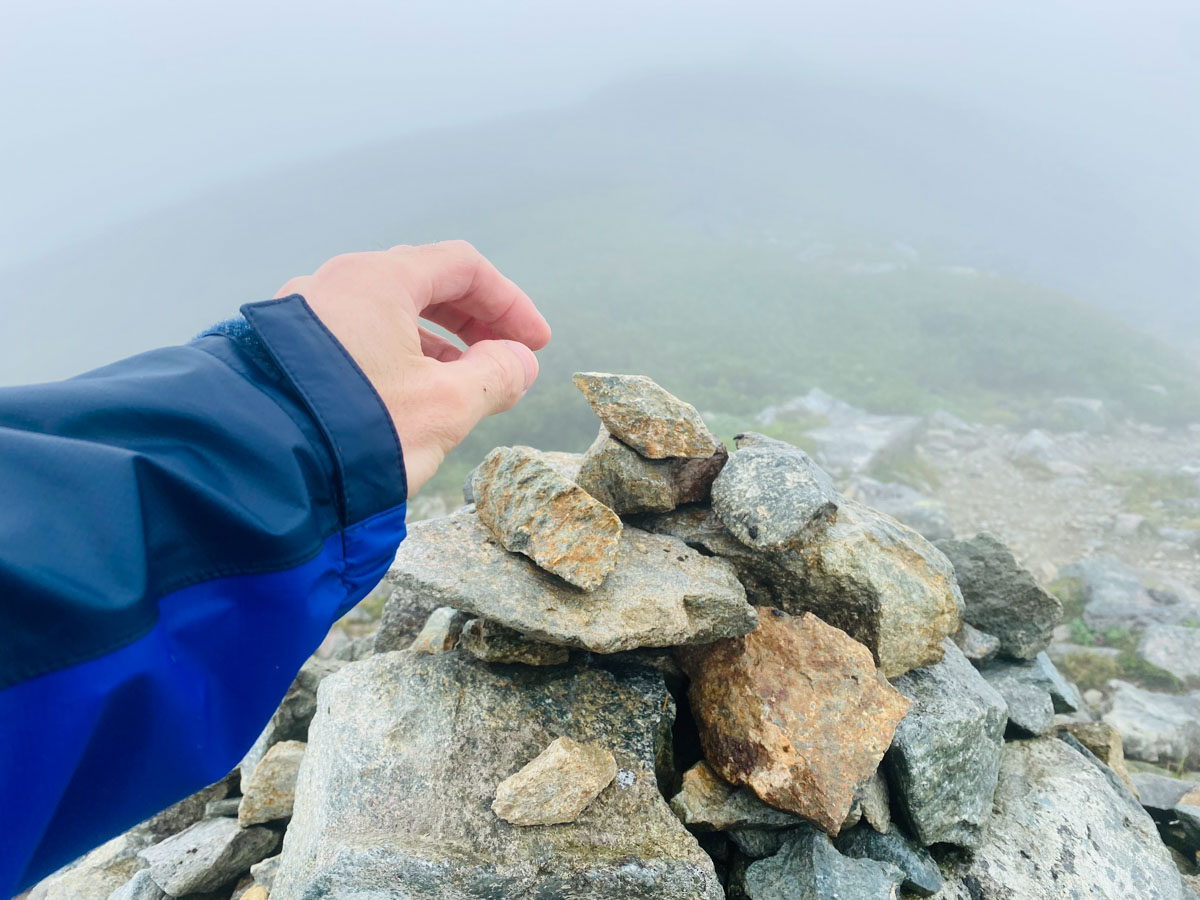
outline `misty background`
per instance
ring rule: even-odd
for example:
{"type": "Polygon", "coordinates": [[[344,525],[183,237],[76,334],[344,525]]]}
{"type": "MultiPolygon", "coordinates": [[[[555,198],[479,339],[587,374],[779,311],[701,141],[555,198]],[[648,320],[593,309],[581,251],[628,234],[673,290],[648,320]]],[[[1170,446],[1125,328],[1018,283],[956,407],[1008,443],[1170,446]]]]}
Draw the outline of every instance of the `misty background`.
{"type": "Polygon", "coordinates": [[[881,3],[389,3],[366,0],[332,5],[212,2],[193,6],[122,0],[103,5],[56,1],[5,5],[0,33],[0,384],[60,378],[194,333],[340,252],[455,237],[471,240],[532,295],[556,330],[539,383],[516,411],[478,430],[447,480],[498,441],[582,449],[591,437],[590,416],[566,377],[576,368],[645,372],[713,414],[745,415],[818,386],[875,412],[949,410],[969,420],[1023,424],[1058,395],[1099,397],[1121,414],[1168,425],[1200,421],[1200,308],[1194,267],[1200,220],[1195,160],[1200,158],[1200,9],[1190,3],[881,3]]]}

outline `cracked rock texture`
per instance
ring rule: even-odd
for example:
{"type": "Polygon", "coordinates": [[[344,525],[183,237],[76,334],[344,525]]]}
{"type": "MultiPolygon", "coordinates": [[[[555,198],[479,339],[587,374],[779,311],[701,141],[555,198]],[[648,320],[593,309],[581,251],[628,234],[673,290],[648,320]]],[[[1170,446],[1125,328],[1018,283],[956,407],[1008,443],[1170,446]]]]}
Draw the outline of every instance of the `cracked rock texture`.
{"type": "Polygon", "coordinates": [[[851,809],[858,786],[872,776],[909,704],[877,671],[868,650],[841,631],[808,614],[798,618],[766,607],[758,609],[760,625],[752,634],[679,650],[680,663],[691,679],[688,696],[707,761],[720,776],[735,785],[747,785],[767,804],[796,813],[836,835],[851,809]]]}

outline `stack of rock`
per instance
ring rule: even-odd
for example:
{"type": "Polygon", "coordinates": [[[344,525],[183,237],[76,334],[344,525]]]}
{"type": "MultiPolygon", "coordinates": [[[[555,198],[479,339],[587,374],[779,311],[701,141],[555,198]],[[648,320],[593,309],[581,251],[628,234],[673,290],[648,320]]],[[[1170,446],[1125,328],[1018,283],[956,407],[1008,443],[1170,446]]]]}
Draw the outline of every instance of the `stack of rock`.
{"type": "Polygon", "coordinates": [[[740,434],[730,455],[692,408],[644,377],[580,373],[574,379],[603,424],[596,440],[583,455],[499,447],[467,478],[465,508],[412,526],[386,579],[391,591],[374,644],[353,648],[349,664],[328,664],[314,702],[304,675],[242,766],[242,798],[172,838],[139,849],[142,868],[114,897],[177,896],[222,885],[222,895],[297,900],[333,897],[409,900],[480,898],[839,900],[935,896],[943,900],[1192,897],[1150,819],[1123,778],[1119,743],[1097,723],[1067,722],[1080,701],[1043,652],[1062,609],[994,538],[931,543],[908,527],[838,492],[830,478],[800,448],[757,434],[740,434]],[[176,880],[208,830],[237,835],[236,862],[207,879],[176,880]],[[291,813],[280,855],[243,871],[276,849],[281,817],[291,813]]]}

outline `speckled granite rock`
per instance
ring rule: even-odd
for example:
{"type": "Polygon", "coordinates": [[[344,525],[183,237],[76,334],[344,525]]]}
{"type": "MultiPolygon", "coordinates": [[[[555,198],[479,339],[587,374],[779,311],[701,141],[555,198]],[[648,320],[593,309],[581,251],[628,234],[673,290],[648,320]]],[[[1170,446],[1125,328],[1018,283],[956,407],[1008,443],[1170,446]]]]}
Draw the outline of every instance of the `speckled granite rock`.
{"type": "MultiPolygon", "coordinates": [[[[521,451],[526,451],[536,455],[566,480],[577,483],[583,455],[579,453],[560,451],[545,451],[524,445],[515,445],[514,449],[521,451]]],[[[462,491],[465,504],[475,504],[475,499],[473,489],[473,481],[477,467],[465,477],[462,491]]]]}
{"type": "Polygon", "coordinates": [[[744,633],[754,628],[757,618],[731,568],[723,561],[705,557],[679,541],[628,527],[623,530],[616,568],[599,589],[585,593],[544,572],[526,558],[508,553],[471,511],[412,524],[387,577],[398,591],[421,595],[495,621],[538,640],[608,653],[644,646],[673,646],[744,633]]]}
{"type": "Polygon", "coordinates": [[[999,638],[1001,654],[1023,659],[1031,659],[1048,646],[1053,629],[1062,619],[1062,606],[1058,599],[1041,588],[1030,573],[1018,564],[1009,549],[990,534],[982,533],[969,540],[943,540],[936,545],[952,562],[965,603],[964,619],[978,628],[999,638]]]}
{"type": "Polygon", "coordinates": [[[749,864],[731,887],[730,896],[747,900],[870,900],[895,900],[904,873],[897,866],[868,859],[855,859],[841,855],[833,846],[828,836],[808,826],[802,826],[795,831],[777,854],[749,864]]]}
{"type": "Polygon", "coordinates": [[[534,452],[511,447],[499,447],[490,452],[475,472],[473,486],[477,515],[507,550],[525,554],[540,567],[587,591],[597,589],[615,566],[622,525],[617,515],[582,488],[562,476],[534,452]]]}
{"type": "Polygon", "coordinates": [[[238,823],[243,827],[289,818],[293,807],[296,781],[306,744],[298,741],[285,741],[272,746],[260,761],[248,783],[243,786],[243,794],[237,812],[238,823]]]}
{"type": "Polygon", "coordinates": [[[771,806],[798,813],[833,834],[838,832],[851,808],[859,785],[873,774],[909,704],[878,673],[867,649],[811,614],[793,618],[779,610],[760,608],[758,629],[748,635],[678,650],[679,660],[690,678],[689,699],[706,757],[715,772],[734,785],[746,785],[771,806]]]}
{"type": "Polygon", "coordinates": [[[839,508],[837,520],[818,531],[802,549],[768,553],[754,551],[735,540],[710,511],[692,508],[638,518],[639,525],[653,532],[675,535],[686,543],[727,559],[734,565],[752,603],[776,606],[794,615],[808,611],[843,630],[870,649],[883,673],[890,678],[942,658],[942,639],[959,630],[962,602],[949,560],[914,531],[862,505],[846,499],[839,508]]]}
{"type": "Polygon", "coordinates": [[[837,515],[838,496],[829,477],[799,448],[763,444],[738,450],[731,456],[712,485],[712,509],[737,540],[754,549],[770,551],[792,549],[805,542],[814,530],[837,515]]]}
{"type": "Polygon", "coordinates": [[[674,706],[659,677],[644,669],[618,674],[576,666],[545,667],[491,666],[456,651],[432,656],[390,652],[350,666],[322,685],[320,711],[314,720],[272,900],[352,896],[430,900],[452,897],[571,897],[575,900],[621,897],[638,900],[720,900],[722,893],[711,862],[675,817],[658,791],[656,768],[669,745],[674,706]],[[609,748],[616,760],[617,778],[571,825],[514,826],[497,817],[491,809],[497,785],[560,735],[609,748]]]}
{"type": "Polygon", "coordinates": [[[610,433],[645,457],[656,460],[669,457],[700,458],[711,457],[719,445],[694,407],[671,394],[645,376],[598,373],[576,373],[572,379],[610,433]]]}
{"type": "Polygon", "coordinates": [[[411,643],[404,648],[392,647],[379,649],[408,649],[415,652],[428,653],[446,652],[456,647],[462,631],[470,616],[449,606],[437,608],[431,613],[424,626],[411,643]]]}
{"type": "Polygon", "coordinates": [[[471,619],[464,627],[458,645],[462,650],[480,660],[497,663],[516,663],[535,666],[564,664],[569,661],[570,651],[566,647],[529,639],[519,632],[487,619],[471,619]]]}
{"type": "Polygon", "coordinates": [[[909,713],[899,726],[886,760],[889,784],[897,805],[914,837],[923,846],[943,842],[972,848],[981,841],[981,827],[990,814],[1004,744],[1003,739],[1007,718],[1005,700],[989,685],[951,641],[947,640],[944,659],[938,664],[910,672],[893,682],[899,691],[913,702],[909,713]]]}
{"type": "Polygon", "coordinates": [[[1004,699],[1007,707],[1008,723],[1006,734],[1009,738],[1018,738],[1045,735],[1054,728],[1054,707],[1049,693],[1035,685],[1026,683],[1014,678],[1002,669],[989,669],[985,667],[982,672],[985,679],[1004,699]]]}
{"type": "Polygon", "coordinates": [[[664,459],[647,459],[609,433],[602,427],[596,440],[584,455],[578,476],[578,484],[601,503],[622,515],[670,510],[681,504],[698,502],[708,499],[712,483],[728,458],[728,452],[722,445],[709,457],[697,459],[668,458],[664,459]]]}
{"type": "Polygon", "coordinates": [[[671,800],[671,808],[684,824],[696,830],[775,829],[793,827],[804,820],[797,814],[773,808],[762,801],[747,787],[736,787],[718,776],[703,759],[683,774],[681,790],[671,800]]]}
{"type": "Polygon", "coordinates": [[[928,852],[912,843],[908,838],[898,832],[881,834],[865,824],[839,836],[835,843],[837,850],[846,856],[862,859],[870,859],[894,865],[903,871],[905,877],[901,887],[907,892],[920,896],[930,896],[942,887],[943,879],[936,862],[928,852]]]}
{"type": "Polygon", "coordinates": [[[1089,900],[1191,900],[1151,819],[1120,797],[1099,769],[1062,741],[1044,738],[1007,744],[995,797],[995,812],[982,830],[981,842],[971,857],[947,868],[944,888],[934,896],[940,900],[1055,900],[1077,897],[1089,900]]]}
{"type": "Polygon", "coordinates": [[[204,820],[178,834],[142,851],[140,855],[149,863],[149,870],[155,883],[168,894],[174,897],[213,890],[230,883],[250,870],[251,865],[274,853],[281,839],[277,833],[262,826],[241,828],[235,820],[224,818],[204,820]]]}
{"type": "Polygon", "coordinates": [[[597,744],[584,744],[565,737],[558,737],[531,761],[498,785],[492,809],[497,816],[515,825],[549,825],[573,822],[616,777],[616,763],[611,752],[597,744]]]}

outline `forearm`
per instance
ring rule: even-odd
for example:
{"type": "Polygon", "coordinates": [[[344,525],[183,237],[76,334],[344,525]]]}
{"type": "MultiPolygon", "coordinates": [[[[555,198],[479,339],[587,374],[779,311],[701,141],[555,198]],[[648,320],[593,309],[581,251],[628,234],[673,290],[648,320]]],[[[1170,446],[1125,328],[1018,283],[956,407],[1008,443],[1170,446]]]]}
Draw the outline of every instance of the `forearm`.
{"type": "Polygon", "coordinates": [[[247,308],[254,334],[206,336],[189,345],[155,351],[59,384],[0,390],[0,637],[0,799],[17,829],[0,844],[0,891],[16,889],[223,774],[236,764],[332,621],[376,584],[403,536],[405,477],[400,448],[384,404],[343,349],[298,298],[247,308]]]}

